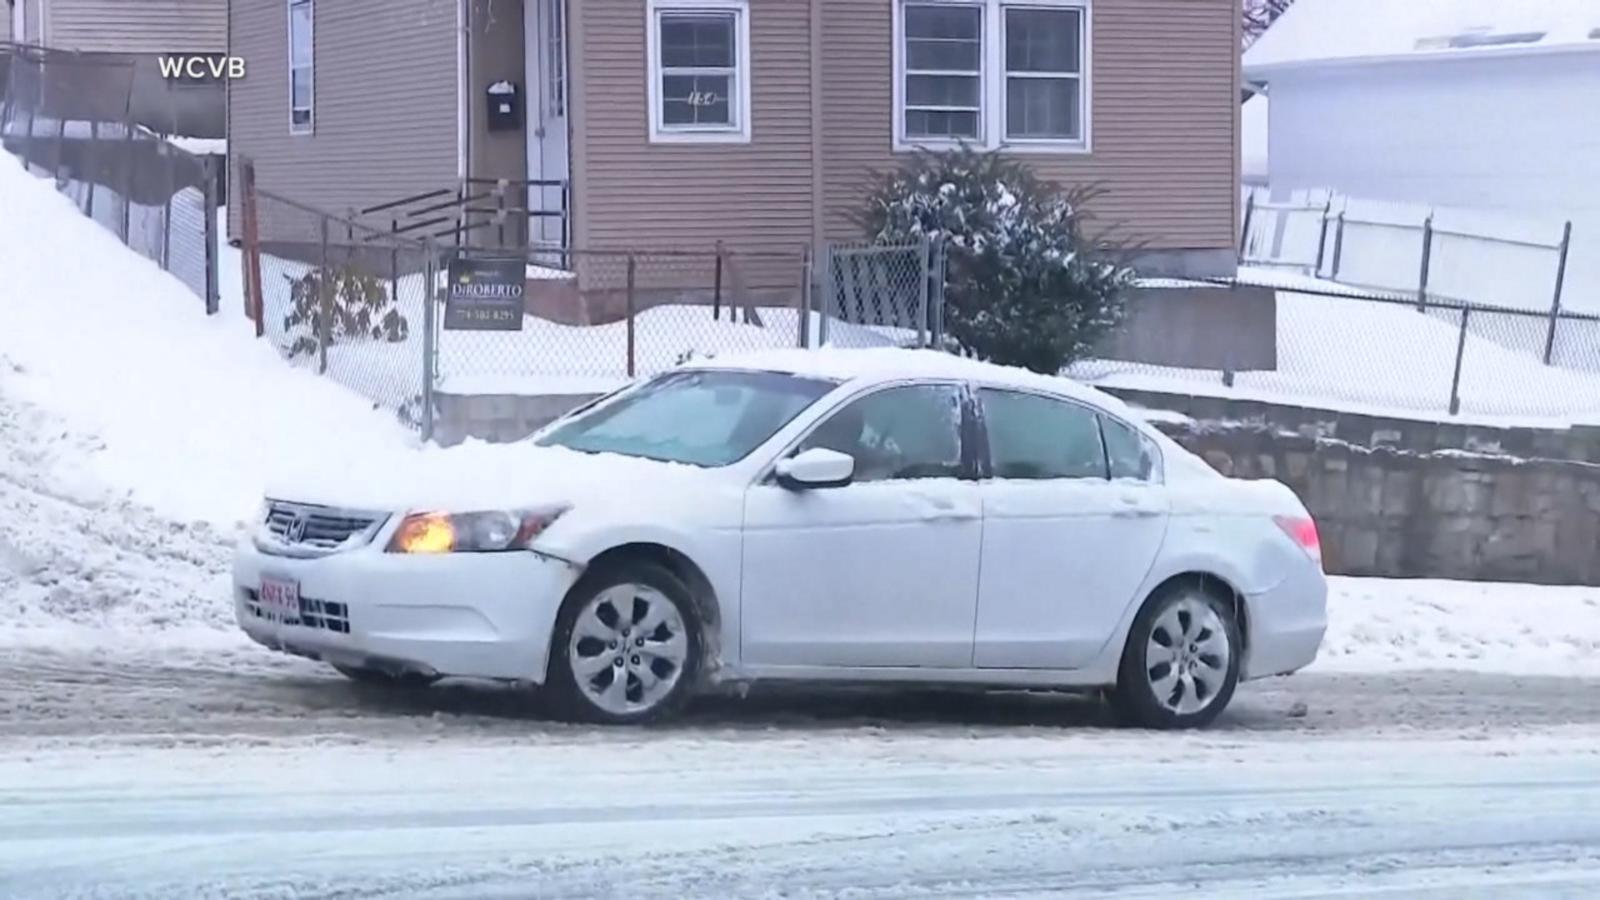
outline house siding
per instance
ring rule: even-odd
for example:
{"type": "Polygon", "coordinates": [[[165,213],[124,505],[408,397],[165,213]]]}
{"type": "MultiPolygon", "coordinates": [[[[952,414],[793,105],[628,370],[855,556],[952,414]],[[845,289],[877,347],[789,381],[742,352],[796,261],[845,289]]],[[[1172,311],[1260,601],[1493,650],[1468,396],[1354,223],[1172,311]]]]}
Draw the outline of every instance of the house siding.
{"type": "MultiPolygon", "coordinates": [[[[229,21],[230,52],[247,60],[248,76],[229,85],[230,152],[235,163],[240,155],[255,159],[258,187],[332,211],[348,211],[455,184],[458,177],[457,115],[458,81],[456,49],[457,3],[453,0],[318,0],[314,7],[315,133],[290,135],[287,57],[287,17],[285,0],[232,0],[229,21]]],[[[236,210],[229,234],[237,235],[236,210]]],[[[263,229],[271,227],[264,213],[263,229]]]]}
{"type": "Polygon", "coordinates": [[[572,4],[575,33],[571,58],[579,112],[573,118],[575,194],[579,209],[576,232],[579,247],[708,250],[719,240],[738,250],[796,255],[812,239],[813,177],[810,5],[806,0],[750,0],[752,88],[750,143],[652,144],[649,139],[646,57],[646,0],[587,0],[572,4]]]}
{"type": "Polygon", "coordinates": [[[133,53],[179,53],[222,52],[226,48],[228,0],[49,0],[45,4],[45,35],[50,46],[81,51],[107,51],[133,53]]]}
{"type": "MultiPolygon", "coordinates": [[[[1098,183],[1106,192],[1093,209],[1102,224],[1115,224],[1156,250],[1232,248],[1237,197],[1237,0],[1091,0],[1091,153],[1023,156],[1041,176],[1065,184],[1098,183]]],[[[893,36],[891,0],[823,0],[824,227],[830,237],[854,237],[860,230],[847,219],[870,182],[870,173],[892,168],[906,157],[893,153],[893,36]]]]}

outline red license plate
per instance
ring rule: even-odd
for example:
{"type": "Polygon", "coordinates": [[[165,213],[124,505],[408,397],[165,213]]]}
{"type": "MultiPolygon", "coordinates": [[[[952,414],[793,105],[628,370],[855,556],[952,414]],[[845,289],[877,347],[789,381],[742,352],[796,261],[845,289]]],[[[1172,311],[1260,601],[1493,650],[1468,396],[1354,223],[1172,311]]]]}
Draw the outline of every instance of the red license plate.
{"type": "Polygon", "coordinates": [[[259,601],[262,611],[284,622],[300,621],[300,596],[298,583],[293,581],[269,578],[261,578],[259,593],[259,601]]]}

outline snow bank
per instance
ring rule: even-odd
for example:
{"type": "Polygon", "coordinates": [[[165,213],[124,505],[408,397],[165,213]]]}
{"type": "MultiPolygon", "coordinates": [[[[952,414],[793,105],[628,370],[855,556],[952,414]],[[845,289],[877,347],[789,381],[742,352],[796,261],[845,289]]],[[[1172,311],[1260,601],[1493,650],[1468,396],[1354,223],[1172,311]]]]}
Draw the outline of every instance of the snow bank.
{"type": "Polygon", "coordinates": [[[201,302],[181,282],[125,247],[54,191],[51,183],[28,175],[14,158],[0,156],[0,365],[5,373],[4,390],[61,416],[67,428],[98,437],[83,453],[53,461],[61,479],[105,494],[94,502],[115,502],[111,494],[128,496],[174,519],[200,519],[227,526],[254,512],[266,476],[281,464],[340,456],[373,457],[404,447],[414,439],[386,414],[325,379],[286,367],[270,344],[256,340],[228,303],[219,317],[206,318],[201,302]]]}
{"type": "Polygon", "coordinates": [[[1314,668],[1321,671],[1379,672],[1396,670],[1445,669],[1535,675],[1600,677],[1600,588],[1562,587],[1418,580],[1332,578],[1329,605],[1330,630],[1314,668]]]}

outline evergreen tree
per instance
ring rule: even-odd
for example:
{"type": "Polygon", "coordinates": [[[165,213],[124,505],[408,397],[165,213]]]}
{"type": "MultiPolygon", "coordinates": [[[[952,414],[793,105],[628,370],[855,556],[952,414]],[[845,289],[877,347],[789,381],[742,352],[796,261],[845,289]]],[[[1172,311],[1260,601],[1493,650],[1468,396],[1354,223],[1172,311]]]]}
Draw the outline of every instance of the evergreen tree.
{"type": "Polygon", "coordinates": [[[1107,235],[1087,235],[1085,206],[1101,193],[1093,186],[1065,189],[1038,178],[1027,165],[994,153],[964,148],[943,152],[920,152],[898,170],[883,176],[854,219],[880,244],[903,243],[929,236],[944,240],[948,262],[944,315],[947,336],[963,354],[1052,375],[1088,355],[1100,339],[1121,321],[1123,293],[1132,285],[1136,273],[1123,261],[1130,247],[1116,245],[1107,235]]]}

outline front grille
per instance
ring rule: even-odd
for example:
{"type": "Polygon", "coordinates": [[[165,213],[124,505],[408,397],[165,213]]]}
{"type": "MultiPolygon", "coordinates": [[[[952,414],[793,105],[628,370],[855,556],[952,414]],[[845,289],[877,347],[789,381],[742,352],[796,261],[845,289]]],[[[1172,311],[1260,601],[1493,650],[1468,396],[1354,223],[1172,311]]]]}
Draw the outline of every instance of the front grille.
{"type": "Polygon", "coordinates": [[[318,555],[356,547],[369,543],[387,517],[383,514],[345,510],[322,506],[275,501],[269,501],[264,526],[266,540],[263,550],[280,549],[294,555],[318,555]]]}
{"type": "MultiPolygon", "coordinates": [[[[347,604],[303,597],[299,599],[298,618],[282,617],[282,624],[297,624],[304,627],[344,634],[350,634],[349,610],[347,604]]],[[[268,621],[278,621],[279,617],[261,607],[258,592],[252,589],[245,589],[245,608],[252,617],[268,621]]]]}

